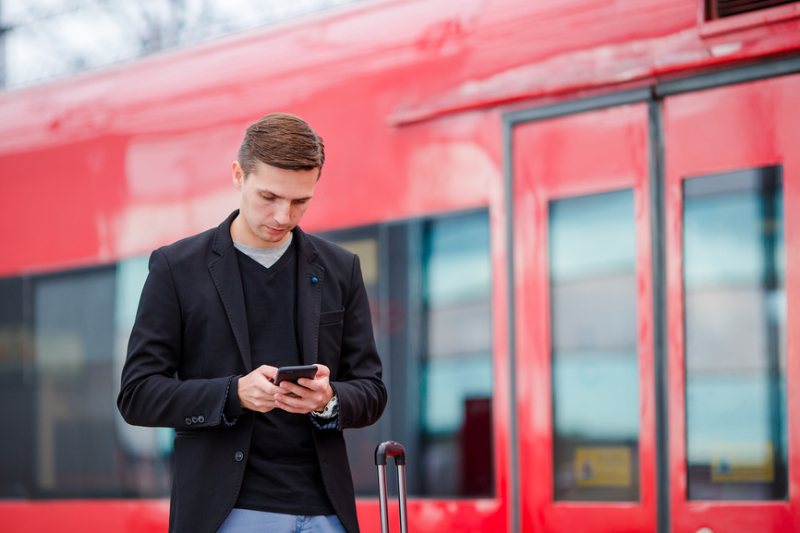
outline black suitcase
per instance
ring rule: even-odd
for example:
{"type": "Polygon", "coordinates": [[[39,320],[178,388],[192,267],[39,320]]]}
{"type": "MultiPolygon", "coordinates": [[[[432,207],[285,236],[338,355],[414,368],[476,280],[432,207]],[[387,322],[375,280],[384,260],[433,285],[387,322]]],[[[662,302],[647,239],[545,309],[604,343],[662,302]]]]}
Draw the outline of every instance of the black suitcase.
{"type": "Polygon", "coordinates": [[[391,441],[387,441],[378,445],[375,452],[375,463],[378,469],[379,491],[381,519],[381,529],[382,533],[389,533],[388,512],[388,498],[386,480],[386,466],[388,458],[393,457],[397,468],[399,508],[401,533],[407,533],[407,516],[405,468],[406,460],[405,449],[401,444],[391,441]]]}

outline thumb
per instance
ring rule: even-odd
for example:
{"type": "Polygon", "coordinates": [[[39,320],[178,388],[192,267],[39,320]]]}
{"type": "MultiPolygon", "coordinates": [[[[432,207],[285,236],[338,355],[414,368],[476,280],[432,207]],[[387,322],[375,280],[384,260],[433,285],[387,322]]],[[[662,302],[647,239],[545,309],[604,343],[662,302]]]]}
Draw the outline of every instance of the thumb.
{"type": "Polygon", "coordinates": [[[262,365],[256,370],[268,379],[271,380],[276,376],[277,372],[277,368],[272,366],[266,365],[262,365]]]}
{"type": "Polygon", "coordinates": [[[330,370],[327,366],[320,364],[315,364],[316,367],[317,365],[317,372],[314,379],[318,379],[318,378],[330,376],[330,370]]]}

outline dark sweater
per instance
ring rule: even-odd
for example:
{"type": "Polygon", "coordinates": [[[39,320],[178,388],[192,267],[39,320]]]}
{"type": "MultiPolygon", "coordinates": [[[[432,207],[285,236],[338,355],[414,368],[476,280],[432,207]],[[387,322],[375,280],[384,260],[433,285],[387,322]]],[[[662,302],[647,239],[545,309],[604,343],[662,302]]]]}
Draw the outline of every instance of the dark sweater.
{"type": "MultiPolygon", "coordinates": [[[[245,509],[295,515],[330,515],[335,514],[324,489],[309,417],[305,414],[292,414],[279,409],[275,409],[267,413],[256,413],[247,465],[238,499],[234,507],[245,509]]],[[[253,369],[265,364],[276,367],[301,364],[296,337],[296,257],[294,242],[275,264],[266,268],[239,250],[237,254],[244,293],[253,369]]]]}

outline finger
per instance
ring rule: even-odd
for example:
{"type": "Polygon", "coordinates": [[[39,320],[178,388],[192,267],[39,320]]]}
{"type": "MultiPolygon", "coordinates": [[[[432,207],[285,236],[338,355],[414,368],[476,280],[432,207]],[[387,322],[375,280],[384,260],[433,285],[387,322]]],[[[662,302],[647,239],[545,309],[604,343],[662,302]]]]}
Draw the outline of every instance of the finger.
{"type": "Polygon", "coordinates": [[[279,388],[278,393],[284,393],[286,392],[291,393],[299,397],[304,397],[311,389],[303,385],[285,381],[280,384],[279,388]]]}
{"type": "Polygon", "coordinates": [[[280,394],[275,394],[275,406],[290,413],[307,413],[312,410],[307,401],[301,398],[294,398],[280,394]]]}
{"type": "Polygon", "coordinates": [[[325,393],[318,391],[310,391],[307,388],[301,396],[290,395],[295,398],[287,397],[280,393],[275,395],[276,402],[283,402],[294,408],[301,409],[306,413],[315,410],[319,410],[328,400],[326,397],[325,393]]]}
{"type": "Polygon", "coordinates": [[[316,367],[317,365],[317,372],[314,379],[316,380],[321,378],[324,377],[330,376],[330,369],[326,366],[322,364],[315,364],[316,367]]]}
{"type": "Polygon", "coordinates": [[[272,366],[266,365],[262,365],[256,369],[257,371],[264,376],[269,380],[273,380],[277,373],[277,368],[272,366]]]}
{"type": "Polygon", "coordinates": [[[308,390],[317,391],[325,387],[322,380],[318,379],[312,379],[302,378],[298,380],[297,385],[308,390]]]}
{"type": "Polygon", "coordinates": [[[247,407],[254,411],[263,412],[267,412],[275,407],[275,402],[273,396],[261,396],[259,395],[254,397],[249,401],[250,405],[247,407]]]}

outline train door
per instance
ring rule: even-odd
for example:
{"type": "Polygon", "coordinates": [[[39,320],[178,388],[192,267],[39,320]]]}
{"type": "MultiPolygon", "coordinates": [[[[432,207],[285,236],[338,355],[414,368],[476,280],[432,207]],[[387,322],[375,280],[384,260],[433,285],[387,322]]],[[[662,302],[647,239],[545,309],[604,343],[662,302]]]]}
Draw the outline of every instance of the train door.
{"type": "Polygon", "coordinates": [[[670,519],[673,533],[735,533],[800,531],[800,415],[800,308],[800,98],[800,74],[666,97],[663,103],[666,251],[670,519]]]}
{"type": "Polygon", "coordinates": [[[528,533],[613,533],[627,532],[648,533],[656,531],[656,490],[653,291],[651,250],[650,159],[648,103],[638,102],[521,123],[511,127],[513,210],[515,369],[517,396],[519,502],[521,531],[528,533]]]}
{"type": "Polygon", "coordinates": [[[514,320],[519,517],[522,532],[551,533],[565,532],[784,533],[800,530],[800,351],[800,149],[800,74],[666,96],[659,105],[645,102],[647,95],[620,96],[629,103],[565,106],[529,119],[523,112],[511,121],[511,174],[514,320]],[[656,403],[665,415],[663,446],[656,447],[656,403]],[[649,190],[659,168],[663,170],[663,190],[649,190]],[[663,146],[663,162],[652,162],[653,146],[663,146]],[[664,365],[655,365],[654,348],[662,353],[664,365]],[[664,220],[663,229],[652,232],[653,220],[664,220]],[[663,218],[653,216],[653,206],[663,210],[663,218]],[[665,332],[657,347],[655,330],[665,332]],[[666,312],[656,323],[655,309],[666,312]],[[657,464],[665,474],[657,479],[657,464]]]}

